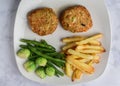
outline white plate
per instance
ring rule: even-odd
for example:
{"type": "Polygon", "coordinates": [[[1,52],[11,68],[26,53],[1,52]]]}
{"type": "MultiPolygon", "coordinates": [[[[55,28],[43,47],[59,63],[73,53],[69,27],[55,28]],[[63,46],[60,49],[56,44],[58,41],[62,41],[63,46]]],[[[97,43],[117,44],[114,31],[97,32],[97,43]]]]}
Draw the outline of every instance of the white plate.
{"type": "Polygon", "coordinates": [[[28,73],[24,70],[23,66],[23,62],[26,60],[21,59],[15,54],[15,56],[17,64],[18,67],[23,76],[24,76],[29,79],[35,81],[42,83],[60,85],[66,85],[79,83],[83,82],[87,82],[95,79],[99,77],[104,71],[106,67],[108,60],[110,48],[111,37],[111,33],[110,29],[109,20],[106,8],[103,0],[22,0],[19,6],[16,17],[14,32],[14,47],[15,53],[16,53],[19,48],[19,45],[21,44],[20,40],[19,42],[20,38],[36,39],[38,40],[43,39],[47,40],[47,42],[54,46],[59,51],[62,44],[60,40],[60,39],[64,37],[76,35],[87,36],[92,35],[98,33],[103,33],[104,36],[101,41],[106,50],[106,53],[103,54],[100,63],[95,65],[95,73],[92,75],[84,75],[81,80],[75,81],[76,82],[71,82],[70,78],[66,77],[66,76],[59,78],[55,77],[47,78],[42,80],[39,78],[33,73],[28,73]],[[92,29],[87,32],[83,33],[78,33],[76,34],[66,31],[59,25],[57,29],[53,34],[42,37],[43,36],[38,36],[38,35],[32,32],[28,26],[26,17],[27,13],[33,9],[43,7],[49,7],[54,9],[57,14],[58,15],[59,15],[61,11],[70,6],[79,5],[79,4],[85,6],[89,11],[92,17],[93,21],[93,25],[92,29]]]}

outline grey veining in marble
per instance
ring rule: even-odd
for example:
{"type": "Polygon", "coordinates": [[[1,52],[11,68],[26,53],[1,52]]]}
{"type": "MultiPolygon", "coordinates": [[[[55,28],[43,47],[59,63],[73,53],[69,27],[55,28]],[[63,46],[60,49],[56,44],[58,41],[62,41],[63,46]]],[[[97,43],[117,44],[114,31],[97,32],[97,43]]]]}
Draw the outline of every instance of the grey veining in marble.
{"type": "MultiPolygon", "coordinates": [[[[0,0],[0,86],[48,86],[46,85],[37,83],[29,80],[22,76],[18,70],[16,64],[13,51],[13,38],[14,22],[15,16],[19,2],[21,1],[19,0],[0,0]]],[[[112,45],[109,62],[107,67],[103,75],[99,78],[95,80],[84,84],[79,84],[74,86],[120,86],[120,0],[105,0],[106,5],[108,9],[110,19],[111,23],[112,35],[112,45]]]]}

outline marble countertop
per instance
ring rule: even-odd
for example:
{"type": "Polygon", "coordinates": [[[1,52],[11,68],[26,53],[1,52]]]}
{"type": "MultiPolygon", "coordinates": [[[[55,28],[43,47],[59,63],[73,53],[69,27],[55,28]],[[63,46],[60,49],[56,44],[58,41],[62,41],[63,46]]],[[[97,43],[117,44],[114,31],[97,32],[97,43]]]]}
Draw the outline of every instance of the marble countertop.
{"type": "MultiPolygon", "coordinates": [[[[14,56],[13,49],[13,39],[14,21],[18,5],[20,1],[21,0],[0,0],[0,86],[48,86],[46,85],[37,83],[29,80],[22,76],[17,68],[14,56]]],[[[112,45],[109,62],[108,61],[108,65],[103,75],[97,79],[93,81],[87,83],[75,85],[73,86],[120,86],[120,45],[120,24],[120,0],[105,0],[105,2],[109,12],[111,26],[112,32],[112,45]]]]}

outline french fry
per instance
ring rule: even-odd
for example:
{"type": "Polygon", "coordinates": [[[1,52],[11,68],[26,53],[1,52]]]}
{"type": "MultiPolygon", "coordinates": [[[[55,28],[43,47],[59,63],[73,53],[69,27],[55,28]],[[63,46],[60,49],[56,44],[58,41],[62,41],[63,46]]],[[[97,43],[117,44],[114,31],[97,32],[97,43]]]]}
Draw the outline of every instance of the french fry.
{"type": "Polygon", "coordinates": [[[78,45],[86,44],[90,42],[88,41],[95,40],[102,37],[102,34],[100,33],[98,34],[97,34],[88,38],[87,38],[84,40],[77,42],[75,43],[78,45]]]}
{"type": "MultiPolygon", "coordinates": [[[[76,36],[74,37],[63,38],[62,41],[64,43],[68,43],[75,42],[79,41],[84,40],[87,38],[85,37],[76,36]]],[[[88,44],[95,45],[101,45],[101,43],[97,40],[92,40],[88,42],[90,43],[88,44]]]]}
{"type": "Polygon", "coordinates": [[[76,69],[72,64],[71,66],[73,71],[76,69]]]}
{"type": "Polygon", "coordinates": [[[93,64],[93,60],[92,60],[87,64],[90,66],[94,65],[93,64]]]}
{"type": "Polygon", "coordinates": [[[98,46],[88,45],[80,45],[76,47],[76,50],[80,50],[87,49],[91,49],[96,50],[105,51],[105,50],[102,46],[98,46]]]}
{"type": "MultiPolygon", "coordinates": [[[[75,68],[77,67],[71,64],[72,70],[74,71],[78,68],[75,68]]],[[[79,70],[83,73],[87,73],[82,69],[78,69],[79,70]]],[[[69,62],[68,61],[68,63],[69,63],[69,62]]]]}
{"type": "Polygon", "coordinates": [[[71,77],[72,71],[71,65],[67,62],[66,61],[65,67],[66,65],[65,70],[65,72],[68,77],[71,77]]]}
{"type": "Polygon", "coordinates": [[[76,80],[76,75],[75,70],[72,75],[72,79],[71,77],[72,81],[74,81],[76,80]]]}
{"type": "Polygon", "coordinates": [[[100,62],[100,57],[98,55],[94,55],[94,58],[87,64],[92,66],[94,62],[95,64],[96,62],[96,64],[100,62]]]}
{"type": "Polygon", "coordinates": [[[79,70],[77,69],[75,70],[76,74],[76,78],[79,79],[80,79],[80,78],[82,74],[83,73],[79,70]]]}
{"type": "Polygon", "coordinates": [[[64,51],[68,49],[76,46],[76,44],[75,43],[71,43],[66,45],[61,49],[64,51]]]}
{"type": "Polygon", "coordinates": [[[91,60],[88,59],[82,59],[77,61],[85,63],[91,60]]]}
{"type": "Polygon", "coordinates": [[[80,62],[79,61],[74,59],[70,57],[65,58],[67,59],[68,63],[74,66],[78,69],[86,72],[90,74],[94,72],[94,68],[91,66],[84,63],[80,62]]]}
{"type": "Polygon", "coordinates": [[[100,56],[96,55],[95,55],[93,59],[93,63],[99,63],[100,61],[100,56]]]}
{"type": "Polygon", "coordinates": [[[72,81],[75,81],[75,79],[80,79],[80,78],[82,74],[83,73],[79,70],[77,69],[73,72],[72,77],[72,81]]]}
{"type": "Polygon", "coordinates": [[[78,50],[76,51],[81,53],[88,54],[99,54],[103,53],[103,51],[97,50],[78,50]]]}
{"type": "Polygon", "coordinates": [[[64,43],[69,43],[73,42],[80,41],[86,38],[78,36],[77,36],[75,37],[63,38],[62,41],[64,43]]]}
{"type": "Polygon", "coordinates": [[[76,50],[70,49],[66,52],[68,52],[70,54],[80,57],[84,59],[93,59],[93,56],[91,55],[84,54],[74,51],[76,50]]]}
{"type": "Polygon", "coordinates": [[[76,59],[82,58],[75,55],[69,55],[69,57],[76,59]]]}
{"type": "Polygon", "coordinates": [[[97,40],[92,40],[88,42],[91,46],[92,45],[100,46],[102,44],[97,40]]]}
{"type": "Polygon", "coordinates": [[[94,69],[93,64],[96,63],[96,64],[100,62],[100,56],[96,55],[98,54],[102,54],[101,53],[105,52],[105,50],[103,46],[101,44],[97,39],[102,37],[103,36],[100,32],[99,34],[97,34],[87,38],[85,37],[81,37],[79,36],[66,38],[62,39],[62,42],[66,43],[66,44],[62,49],[64,53],[65,55],[66,53],[66,61],[67,61],[65,65],[65,72],[68,77],[71,77],[72,81],[75,81],[76,79],[80,79],[81,75],[84,73],[90,74],[94,73],[94,69]]]}

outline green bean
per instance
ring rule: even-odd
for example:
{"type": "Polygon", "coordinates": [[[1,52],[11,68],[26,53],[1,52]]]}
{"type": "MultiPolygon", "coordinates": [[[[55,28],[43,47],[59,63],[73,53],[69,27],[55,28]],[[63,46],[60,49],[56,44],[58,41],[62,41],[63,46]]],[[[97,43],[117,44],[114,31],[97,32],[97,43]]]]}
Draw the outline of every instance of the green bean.
{"type": "Polygon", "coordinates": [[[37,47],[36,49],[40,51],[45,52],[45,53],[47,52],[51,53],[49,52],[55,52],[55,50],[46,49],[46,48],[37,47]]]}
{"type": "Polygon", "coordinates": [[[48,45],[48,43],[43,39],[39,42],[46,45],[48,45]]]}
{"type": "Polygon", "coordinates": [[[25,43],[32,44],[42,47],[47,48],[52,50],[56,50],[55,49],[54,47],[50,45],[46,45],[34,40],[21,39],[20,41],[25,43]]]}
{"type": "Polygon", "coordinates": [[[65,61],[60,59],[56,59],[42,53],[36,50],[37,49],[31,46],[28,46],[30,50],[40,56],[52,61],[60,63],[65,63],[65,61]]]}
{"type": "Polygon", "coordinates": [[[47,63],[47,64],[52,67],[55,68],[57,74],[62,75],[60,76],[64,76],[64,73],[63,73],[56,68],[49,60],[47,63]]]}

